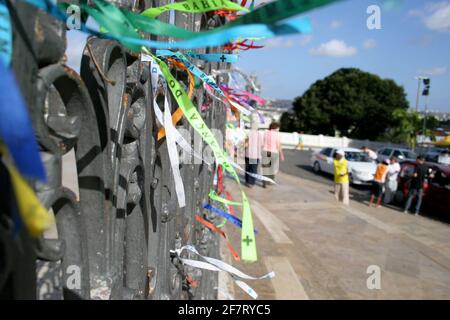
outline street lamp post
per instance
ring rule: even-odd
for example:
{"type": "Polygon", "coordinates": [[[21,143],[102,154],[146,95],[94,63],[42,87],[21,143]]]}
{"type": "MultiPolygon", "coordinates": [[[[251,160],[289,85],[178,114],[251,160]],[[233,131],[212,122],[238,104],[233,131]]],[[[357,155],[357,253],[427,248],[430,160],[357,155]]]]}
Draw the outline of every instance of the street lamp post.
{"type": "Polygon", "coordinates": [[[416,77],[415,79],[419,80],[418,81],[417,95],[416,98],[416,112],[418,112],[419,104],[420,91],[421,77],[416,77]]]}
{"type": "Polygon", "coordinates": [[[430,87],[430,78],[421,76],[419,76],[414,78],[418,80],[418,87],[416,101],[416,112],[418,112],[419,108],[420,87],[420,84],[422,80],[424,84],[424,89],[422,93],[426,98],[425,105],[424,113],[423,117],[424,117],[423,121],[422,136],[422,143],[424,142],[425,138],[426,125],[428,108],[428,102],[430,87]]]}
{"type": "Polygon", "coordinates": [[[415,79],[418,80],[417,94],[416,99],[416,112],[420,111],[419,110],[419,106],[420,92],[421,81],[426,80],[424,79],[429,79],[429,78],[421,76],[416,76],[415,79]]]}

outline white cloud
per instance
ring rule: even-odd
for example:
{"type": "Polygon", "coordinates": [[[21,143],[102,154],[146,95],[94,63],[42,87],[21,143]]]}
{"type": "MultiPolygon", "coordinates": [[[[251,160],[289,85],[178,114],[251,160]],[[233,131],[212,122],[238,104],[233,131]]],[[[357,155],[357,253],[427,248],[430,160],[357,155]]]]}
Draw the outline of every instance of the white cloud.
{"type": "Polygon", "coordinates": [[[331,20],[330,27],[330,28],[335,30],[336,29],[340,28],[342,25],[343,24],[342,21],[338,20],[333,20],[332,22],[331,20]]]}
{"type": "Polygon", "coordinates": [[[366,39],[363,43],[363,47],[366,49],[372,49],[376,47],[377,46],[377,42],[373,39],[366,39]]]}
{"type": "Polygon", "coordinates": [[[443,32],[450,31],[450,2],[446,1],[441,1],[443,2],[430,3],[425,6],[424,10],[409,10],[409,16],[417,17],[421,18],[426,27],[431,30],[435,31],[439,31],[443,32]]]}
{"type": "Polygon", "coordinates": [[[317,48],[313,48],[310,50],[310,54],[316,56],[340,57],[344,57],[351,56],[355,55],[357,52],[357,48],[349,46],[343,41],[334,39],[330,41],[322,44],[317,48]]]}
{"type": "Polygon", "coordinates": [[[424,75],[431,76],[438,76],[443,75],[447,73],[447,67],[443,66],[438,66],[440,67],[435,67],[433,68],[420,70],[420,73],[424,75]]]}
{"type": "Polygon", "coordinates": [[[431,30],[442,31],[450,30],[450,3],[446,3],[445,5],[441,6],[438,8],[436,8],[430,16],[425,17],[424,21],[426,26],[431,30]]]}

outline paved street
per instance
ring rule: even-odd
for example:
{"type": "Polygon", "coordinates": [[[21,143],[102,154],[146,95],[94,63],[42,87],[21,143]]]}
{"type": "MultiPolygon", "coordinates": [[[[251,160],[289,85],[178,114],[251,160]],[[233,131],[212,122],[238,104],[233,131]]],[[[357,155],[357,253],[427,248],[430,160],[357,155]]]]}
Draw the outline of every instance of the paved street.
{"type": "MultiPolygon", "coordinates": [[[[368,207],[366,198],[368,190],[351,188],[351,202],[349,207],[339,205],[334,201],[332,179],[325,176],[317,176],[308,168],[309,156],[306,152],[286,151],[287,160],[282,164],[282,172],[277,177],[278,185],[265,189],[258,187],[246,190],[252,206],[255,227],[260,231],[256,238],[259,256],[258,262],[251,264],[231,262],[249,275],[261,275],[274,270],[277,276],[270,280],[247,281],[259,294],[260,299],[450,299],[450,225],[434,216],[418,217],[402,214],[396,207],[375,209],[368,207]],[[367,283],[369,266],[379,267],[381,271],[381,289],[368,290],[367,283]]],[[[225,281],[226,276],[221,278],[222,298],[229,294],[237,299],[252,299],[239,288],[225,281]]],[[[226,230],[234,245],[239,248],[240,230],[228,223],[226,230]]],[[[223,244],[222,259],[232,261],[227,249],[223,244]]],[[[237,190],[230,181],[229,187],[236,199],[240,199],[237,190]]]]}

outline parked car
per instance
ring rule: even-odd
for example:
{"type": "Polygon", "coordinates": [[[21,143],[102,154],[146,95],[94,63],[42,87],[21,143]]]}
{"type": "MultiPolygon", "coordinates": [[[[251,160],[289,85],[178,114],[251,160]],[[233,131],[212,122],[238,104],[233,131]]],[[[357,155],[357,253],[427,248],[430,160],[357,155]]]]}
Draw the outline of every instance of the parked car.
{"type": "MultiPolygon", "coordinates": [[[[424,194],[422,207],[435,213],[450,214],[450,166],[427,162],[425,163],[433,172],[433,176],[424,182],[424,194]]],[[[416,162],[410,161],[404,161],[402,164],[398,180],[398,189],[395,195],[395,200],[399,205],[404,205],[410,188],[411,179],[417,165],[416,162]]]]}
{"type": "Polygon", "coordinates": [[[402,161],[408,160],[413,161],[415,161],[417,157],[417,154],[411,150],[407,149],[396,148],[392,148],[386,147],[387,148],[382,148],[377,151],[378,158],[377,161],[380,162],[384,161],[385,159],[389,159],[394,156],[398,158],[403,157],[402,161]]]}
{"type": "Polygon", "coordinates": [[[430,150],[426,153],[425,154],[425,160],[428,162],[438,163],[438,160],[440,155],[443,151],[445,149],[440,150],[440,148],[432,148],[434,149],[430,150]]]}
{"type": "MultiPolygon", "coordinates": [[[[355,184],[370,184],[373,180],[376,169],[376,165],[375,161],[369,158],[367,154],[358,149],[350,148],[341,148],[345,153],[345,158],[347,159],[349,172],[350,183],[355,184]]],[[[313,154],[311,160],[311,164],[315,173],[324,172],[330,174],[334,174],[333,156],[338,149],[332,148],[325,148],[318,152],[313,154]]]]}

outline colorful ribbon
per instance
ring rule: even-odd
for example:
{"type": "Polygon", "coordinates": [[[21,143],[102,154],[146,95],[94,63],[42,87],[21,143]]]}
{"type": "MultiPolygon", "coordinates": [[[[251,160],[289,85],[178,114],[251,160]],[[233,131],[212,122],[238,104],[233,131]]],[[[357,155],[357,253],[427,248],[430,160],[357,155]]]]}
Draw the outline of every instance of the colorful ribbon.
{"type": "Polygon", "coordinates": [[[10,64],[12,55],[12,31],[10,17],[8,8],[5,0],[0,0],[0,60],[3,60],[3,63],[8,66],[10,64]]]}
{"type": "Polygon", "coordinates": [[[254,280],[269,279],[275,276],[275,272],[270,272],[260,277],[253,277],[246,274],[232,266],[220,260],[214,258],[203,256],[196,250],[194,246],[190,245],[186,245],[179,249],[169,251],[176,254],[182,263],[193,267],[208,270],[220,272],[225,272],[229,274],[234,280],[237,285],[254,299],[258,297],[257,293],[249,286],[244,282],[238,279],[238,278],[250,280],[254,280]],[[189,251],[199,256],[203,261],[188,259],[184,258],[182,253],[185,250],[189,251]]]}
{"type": "Polygon", "coordinates": [[[236,261],[240,261],[240,258],[238,254],[227,237],[225,232],[211,223],[212,222],[207,221],[198,215],[195,215],[196,220],[203,225],[211,230],[212,230],[220,234],[225,240],[231,254],[236,261]]]}
{"type": "Polygon", "coordinates": [[[200,13],[222,9],[237,11],[248,11],[248,9],[233,2],[228,0],[188,0],[186,1],[168,4],[160,7],[150,8],[142,12],[142,15],[147,17],[154,18],[165,12],[170,10],[174,10],[192,13],[200,13]]]}
{"type": "MultiPolygon", "coordinates": [[[[207,203],[203,205],[203,208],[208,210],[221,216],[225,218],[231,222],[235,225],[240,228],[243,228],[243,224],[242,220],[235,216],[225,211],[213,206],[210,204],[207,203]]],[[[258,234],[258,231],[255,229],[253,230],[254,234],[258,234]]]]}
{"type": "Polygon", "coordinates": [[[4,64],[0,59],[0,139],[5,143],[14,162],[15,167],[25,176],[41,180],[46,182],[46,174],[40,157],[38,145],[32,127],[27,108],[20,92],[13,74],[4,64]]]}
{"type": "Polygon", "coordinates": [[[186,55],[192,58],[193,58],[210,62],[233,63],[237,62],[239,58],[239,55],[234,54],[216,53],[205,54],[187,53],[186,55]]]}
{"type": "Polygon", "coordinates": [[[258,104],[262,105],[266,104],[266,100],[250,92],[244,90],[228,87],[230,86],[224,85],[222,85],[220,86],[222,90],[234,95],[234,96],[241,97],[245,97],[251,100],[253,100],[257,102],[258,104]]]}
{"type": "Polygon", "coordinates": [[[16,199],[16,203],[21,219],[23,222],[30,235],[34,237],[38,236],[44,232],[48,227],[54,223],[54,219],[42,205],[34,192],[28,184],[17,170],[14,165],[9,159],[8,153],[6,147],[0,143],[0,161],[2,161],[8,170],[16,199]]]}
{"type": "MultiPolygon", "coordinates": [[[[298,18],[286,22],[267,25],[262,22],[253,25],[247,24],[243,25],[233,24],[230,29],[230,22],[224,26],[211,31],[199,32],[195,32],[182,29],[169,24],[162,23],[150,18],[125,10],[121,10],[116,7],[101,0],[94,0],[98,8],[92,8],[86,5],[80,7],[95,19],[100,26],[109,31],[109,33],[104,33],[98,32],[88,27],[82,23],[79,29],[83,32],[103,38],[118,40],[124,45],[135,52],[140,51],[141,46],[162,49],[194,49],[198,48],[219,46],[243,37],[248,38],[254,37],[263,38],[269,38],[279,35],[283,35],[299,33],[309,33],[313,30],[309,19],[305,18],[298,18]],[[142,39],[135,29],[152,34],[168,36],[178,38],[184,38],[188,40],[176,42],[164,42],[142,39]]],[[[23,0],[29,3],[48,12],[50,14],[61,21],[65,22],[68,16],[49,0],[23,0]]]]}
{"type": "Polygon", "coordinates": [[[209,76],[201,70],[190,61],[180,52],[176,52],[168,50],[157,50],[156,55],[160,57],[169,57],[177,60],[182,62],[187,68],[191,72],[199,79],[211,87],[217,92],[224,98],[226,99],[225,103],[229,103],[230,104],[241,112],[246,115],[250,115],[253,110],[252,107],[247,106],[247,109],[240,105],[236,102],[229,99],[227,95],[222,91],[213,78],[209,76]]]}
{"type": "Polygon", "coordinates": [[[164,76],[175,99],[192,127],[196,130],[211,149],[215,157],[217,164],[221,164],[226,172],[230,174],[238,184],[241,190],[243,209],[243,221],[241,237],[242,244],[241,249],[241,256],[244,261],[252,262],[257,260],[256,245],[252,216],[249,202],[245,193],[242,189],[239,177],[236,172],[228,161],[227,155],[225,154],[212,133],[201,117],[197,109],[191,102],[183,88],[174,77],[165,63],[154,56],[153,57],[158,64],[164,76]]]}
{"type": "Polygon", "coordinates": [[[213,190],[211,190],[209,194],[209,198],[214,201],[220,202],[220,203],[228,205],[232,205],[241,206],[242,204],[238,202],[227,200],[229,199],[225,199],[216,194],[217,193],[213,190]]]}

